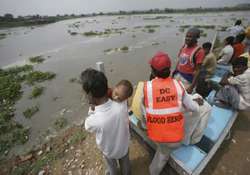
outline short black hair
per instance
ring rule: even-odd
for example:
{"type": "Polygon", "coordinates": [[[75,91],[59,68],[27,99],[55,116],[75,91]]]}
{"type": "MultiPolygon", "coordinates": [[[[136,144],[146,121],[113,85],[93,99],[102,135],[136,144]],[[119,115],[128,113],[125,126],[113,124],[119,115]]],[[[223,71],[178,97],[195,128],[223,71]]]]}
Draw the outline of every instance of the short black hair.
{"type": "Polygon", "coordinates": [[[120,86],[121,85],[126,87],[126,95],[128,98],[132,96],[133,92],[133,86],[130,81],[126,80],[122,80],[115,86],[120,86]]]}
{"type": "Polygon", "coordinates": [[[93,97],[98,98],[105,97],[103,96],[107,95],[108,86],[108,82],[106,77],[103,72],[101,72],[91,68],[89,68],[85,70],[81,73],[81,81],[83,90],[88,94],[89,94],[93,97]]]}
{"type": "Polygon", "coordinates": [[[245,33],[241,33],[239,34],[235,37],[235,41],[240,42],[242,42],[245,38],[245,33]]]}
{"type": "Polygon", "coordinates": [[[170,68],[164,68],[163,70],[159,71],[155,69],[151,66],[152,72],[154,76],[154,77],[165,78],[169,77],[170,75],[170,68]]]}
{"type": "Polygon", "coordinates": [[[205,49],[209,49],[210,50],[212,46],[212,43],[210,42],[206,42],[204,43],[203,43],[202,47],[205,49]]]}
{"type": "Polygon", "coordinates": [[[235,25],[241,25],[242,21],[241,20],[237,20],[235,23],[235,25]]]}
{"type": "Polygon", "coordinates": [[[225,41],[230,45],[233,45],[234,41],[234,36],[230,36],[226,38],[225,37],[225,41]]]}
{"type": "Polygon", "coordinates": [[[232,63],[233,67],[237,66],[241,66],[246,67],[248,66],[248,58],[246,57],[239,57],[235,59],[234,60],[232,63]]]}

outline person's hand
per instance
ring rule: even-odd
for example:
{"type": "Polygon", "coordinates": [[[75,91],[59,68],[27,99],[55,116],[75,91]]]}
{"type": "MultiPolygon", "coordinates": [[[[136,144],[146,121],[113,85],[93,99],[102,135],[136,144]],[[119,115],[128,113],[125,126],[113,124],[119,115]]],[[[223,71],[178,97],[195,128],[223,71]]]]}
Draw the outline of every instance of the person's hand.
{"type": "Polygon", "coordinates": [[[196,102],[197,102],[199,106],[203,105],[204,104],[204,100],[201,98],[196,98],[192,100],[196,102]]]}
{"type": "Polygon", "coordinates": [[[193,90],[194,87],[192,85],[190,86],[186,89],[187,93],[192,94],[193,90]]]}

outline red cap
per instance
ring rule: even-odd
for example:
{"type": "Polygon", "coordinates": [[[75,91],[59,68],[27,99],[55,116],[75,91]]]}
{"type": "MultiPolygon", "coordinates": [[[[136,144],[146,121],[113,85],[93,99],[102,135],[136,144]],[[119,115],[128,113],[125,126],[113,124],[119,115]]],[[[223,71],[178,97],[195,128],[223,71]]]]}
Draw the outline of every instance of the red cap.
{"type": "Polygon", "coordinates": [[[155,69],[159,71],[163,70],[165,68],[170,68],[171,66],[171,60],[169,56],[167,56],[169,55],[163,52],[157,52],[149,62],[150,65],[155,69]]]}

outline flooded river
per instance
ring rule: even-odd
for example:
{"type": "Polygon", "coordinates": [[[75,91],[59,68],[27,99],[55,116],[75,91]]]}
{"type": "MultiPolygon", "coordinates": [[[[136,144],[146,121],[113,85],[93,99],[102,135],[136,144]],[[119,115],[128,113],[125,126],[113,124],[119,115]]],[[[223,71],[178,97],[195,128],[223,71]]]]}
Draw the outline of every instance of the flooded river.
{"type": "MultiPolygon", "coordinates": [[[[35,69],[45,71],[51,71],[57,74],[56,79],[42,83],[40,84],[46,88],[44,94],[36,99],[29,99],[29,95],[32,88],[28,86],[24,86],[24,93],[22,98],[16,103],[16,112],[15,119],[25,126],[31,127],[31,133],[29,141],[23,146],[17,147],[16,152],[21,152],[29,149],[44,140],[46,136],[55,133],[53,124],[58,118],[62,117],[66,118],[69,124],[76,123],[80,123],[86,115],[87,107],[86,102],[82,94],[81,86],[77,83],[69,82],[73,78],[78,78],[81,71],[89,67],[95,67],[96,61],[103,61],[105,65],[106,74],[109,80],[109,84],[111,87],[117,82],[122,79],[128,79],[135,85],[139,81],[148,79],[150,70],[147,61],[159,50],[167,52],[175,64],[177,52],[183,44],[185,31],[180,30],[180,26],[191,25],[198,25],[203,26],[210,25],[224,27],[232,26],[236,19],[242,19],[244,25],[250,25],[250,12],[231,12],[229,13],[180,14],[162,15],[163,14],[154,15],[105,16],[82,18],[62,21],[52,24],[34,27],[23,27],[0,30],[0,33],[6,33],[9,35],[4,39],[0,40],[0,66],[3,67],[14,65],[24,64],[28,62],[28,58],[32,56],[42,55],[46,60],[41,64],[35,65],[35,69]],[[40,109],[31,119],[26,119],[23,115],[23,111],[33,105],[38,105],[40,109]],[[107,35],[91,36],[84,36],[83,32],[96,31],[102,32],[106,29],[115,29],[120,32],[111,33],[107,35]],[[114,48],[121,48],[125,46],[129,47],[126,52],[114,48]],[[71,35],[72,32],[79,33],[75,35],[71,35]],[[149,28],[154,30],[149,33],[149,28]],[[111,51],[103,52],[108,49],[111,51]]],[[[215,34],[215,29],[202,29],[207,34],[199,39],[199,43],[212,40],[215,34]]],[[[227,32],[219,32],[221,38],[225,37],[227,32]]]]}

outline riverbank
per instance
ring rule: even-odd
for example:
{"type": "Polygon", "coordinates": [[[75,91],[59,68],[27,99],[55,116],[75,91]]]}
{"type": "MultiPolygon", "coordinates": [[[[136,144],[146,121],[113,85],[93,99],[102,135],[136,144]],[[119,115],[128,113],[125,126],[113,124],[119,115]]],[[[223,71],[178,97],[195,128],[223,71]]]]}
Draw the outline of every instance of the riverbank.
{"type": "MultiPolygon", "coordinates": [[[[52,139],[35,150],[33,150],[26,154],[14,156],[8,160],[0,161],[0,174],[18,175],[23,174],[33,174],[35,175],[39,173],[46,175],[50,174],[53,175],[82,175],[80,174],[97,175],[104,174],[105,166],[102,156],[95,143],[95,136],[87,132],[80,126],[73,126],[63,132],[58,136],[52,139]]],[[[250,163],[250,149],[248,145],[250,144],[250,112],[241,112],[232,128],[232,134],[230,140],[225,140],[212,159],[202,173],[204,175],[243,175],[248,174],[248,167],[250,163]]],[[[149,175],[148,169],[152,155],[149,154],[148,150],[140,144],[132,134],[130,149],[130,157],[132,168],[132,175],[149,175]]],[[[173,170],[168,168],[170,175],[177,175],[173,170]]]]}

